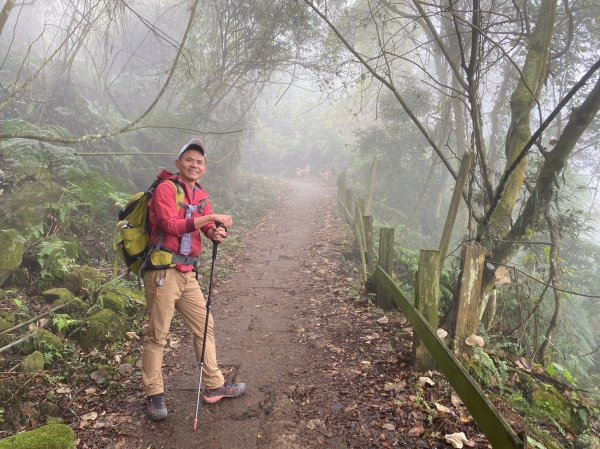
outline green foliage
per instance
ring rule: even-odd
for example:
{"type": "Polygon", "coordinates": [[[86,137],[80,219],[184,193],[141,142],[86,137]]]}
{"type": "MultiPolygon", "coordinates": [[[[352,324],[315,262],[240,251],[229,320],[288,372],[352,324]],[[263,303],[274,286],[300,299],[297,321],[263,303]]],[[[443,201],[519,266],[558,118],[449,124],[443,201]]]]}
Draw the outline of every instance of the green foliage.
{"type": "Polygon", "coordinates": [[[508,377],[505,364],[500,364],[496,365],[493,359],[481,348],[473,348],[473,352],[469,360],[468,365],[472,372],[475,378],[477,378],[481,384],[488,386],[494,386],[503,389],[508,377]]]}
{"type": "Polygon", "coordinates": [[[529,436],[527,436],[527,445],[535,449],[547,449],[546,446],[545,446],[529,436]]]}
{"type": "Polygon", "coordinates": [[[57,314],[53,316],[52,322],[54,326],[58,332],[63,333],[74,326],[80,322],[76,319],[72,319],[69,315],[65,314],[57,314]]]}
{"type": "Polygon", "coordinates": [[[520,392],[514,392],[505,397],[508,404],[519,412],[523,415],[529,416],[531,413],[531,408],[529,403],[523,396],[520,392]]]}
{"type": "Polygon", "coordinates": [[[25,313],[29,313],[29,307],[27,303],[26,303],[22,300],[18,298],[13,298],[12,301],[16,308],[20,311],[25,313]]]}
{"type": "MultiPolygon", "coordinates": [[[[87,173],[83,174],[76,174],[70,177],[70,185],[69,190],[73,198],[72,202],[75,208],[88,213],[83,216],[87,219],[87,223],[110,219],[114,217],[116,208],[114,204],[121,201],[126,195],[115,191],[114,183],[105,177],[95,173],[87,173]]],[[[82,218],[80,214],[79,221],[82,218]]]]}
{"type": "Polygon", "coordinates": [[[573,385],[575,380],[571,373],[563,366],[558,363],[554,362],[549,364],[546,368],[546,372],[551,376],[557,379],[565,380],[568,384],[573,385]]]}
{"type": "Polygon", "coordinates": [[[37,242],[37,259],[42,269],[40,273],[41,279],[50,277],[62,279],[75,268],[75,263],[79,248],[76,243],[56,238],[51,238],[37,242]]]}

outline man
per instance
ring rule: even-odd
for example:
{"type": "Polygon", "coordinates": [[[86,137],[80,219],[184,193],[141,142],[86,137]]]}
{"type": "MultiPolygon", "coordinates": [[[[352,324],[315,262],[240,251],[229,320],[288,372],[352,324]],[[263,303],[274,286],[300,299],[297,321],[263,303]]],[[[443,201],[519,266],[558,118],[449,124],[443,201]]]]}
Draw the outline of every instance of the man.
{"type": "Polygon", "coordinates": [[[174,311],[177,310],[193,333],[193,341],[196,358],[199,362],[204,337],[206,341],[204,365],[204,402],[214,403],[223,398],[237,397],[244,393],[246,384],[226,384],[217,363],[212,315],[209,314],[207,335],[203,336],[207,310],[206,304],[195,274],[196,258],[203,249],[199,229],[216,244],[223,242],[228,237],[227,230],[233,223],[231,215],[214,214],[207,194],[197,182],[207,171],[204,143],[199,139],[192,139],[180,151],[175,164],[179,174],[173,175],[164,170],[158,177],[167,180],[158,185],[149,203],[149,216],[152,250],[145,264],[143,278],[149,318],[144,340],[142,359],[142,379],[147,399],[147,414],[150,419],[157,421],[167,418],[162,371],[163,352],[174,311]],[[183,204],[178,204],[178,189],[183,190],[183,204]]]}

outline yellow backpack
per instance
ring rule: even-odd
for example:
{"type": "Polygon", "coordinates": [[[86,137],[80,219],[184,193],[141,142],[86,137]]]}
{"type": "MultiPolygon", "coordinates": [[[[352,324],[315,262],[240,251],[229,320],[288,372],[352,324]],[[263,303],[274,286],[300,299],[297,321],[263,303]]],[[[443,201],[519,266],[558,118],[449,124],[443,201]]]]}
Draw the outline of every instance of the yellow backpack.
{"type": "Polygon", "coordinates": [[[150,185],[146,191],[137,193],[131,197],[124,208],[118,213],[117,233],[113,243],[116,254],[114,275],[117,276],[118,272],[118,261],[119,257],[123,260],[129,271],[140,277],[142,268],[150,250],[150,236],[148,204],[155,190],[160,183],[164,181],[171,182],[176,189],[176,200],[178,207],[182,207],[184,200],[184,192],[182,186],[170,179],[157,179],[150,185]]]}

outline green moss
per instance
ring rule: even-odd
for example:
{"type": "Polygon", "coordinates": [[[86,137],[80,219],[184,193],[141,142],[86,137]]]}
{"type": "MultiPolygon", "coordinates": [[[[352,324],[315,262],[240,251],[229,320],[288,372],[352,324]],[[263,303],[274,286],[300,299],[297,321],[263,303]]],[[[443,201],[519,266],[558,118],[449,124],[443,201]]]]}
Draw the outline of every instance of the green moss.
{"type": "Polygon", "coordinates": [[[565,449],[565,446],[554,438],[553,435],[544,429],[537,426],[528,426],[528,448],[531,447],[532,448],[543,447],[547,449],[565,449]],[[536,443],[539,445],[534,445],[536,443]]]}
{"type": "Polygon", "coordinates": [[[61,309],[56,313],[65,313],[77,315],[83,315],[88,308],[88,305],[84,301],[79,298],[74,298],[70,300],[66,300],[63,298],[59,298],[52,303],[53,307],[57,307],[67,303],[70,303],[62,309],[61,309]]]}
{"type": "Polygon", "coordinates": [[[14,326],[15,325],[14,318],[14,317],[4,313],[0,312],[0,332],[1,332],[14,326]]]}
{"type": "Polygon", "coordinates": [[[4,283],[11,273],[17,269],[21,264],[25,239],[14,229],[8,229],[6,230],[0,230],[0,286],[4,283]]]}
{"type": "Polygon", "coordinates": [[[33,353],[25,357],[21,363],[21,371],[26,372],[39,372],[43,370],[44,366],[44,358],[42,353],[38,351],[34,351],[33,353]]]}
{"type": "Polygon", "coordinates": [[[125,299],[113,292],[108,291],[101,294],[98,299],[101,304],[103,308],[111,310],[116,313],[120,315],[125,315],[125,299]]]}
{"type": "Polygon", "coordinates": [[[90,292],[96,289],[106,281],[106,274],[99,272],[96,268],[85,265],[83,266],[79,266],[66,276],[63,281],[63,286],[75,294],[81,294],[81,292],[90,292]]]}
{"type": "Polygon", "coordinates": [[[78,339],[79,343],[85,348],[97,347],[124,338],[125,332],[125,325],[121,317],[111,310],[107,309],[102,309],[90,317],[88,321],[88,329],[79,334],[78,339]]]}
{"type": "Polygon", "coordinates": [[[105,291],[112,293],[126,300],[126,302],[132,303],[140,305],[145,306],[145,298],[143,292],[138,289],[133,289],[125,287],[120,285],[115,284],[111,284],[106,287],[105,291]]]}
{"type": "Polygon", "coordinates": [[[578,437],[576,441],[577,447],[583,448],[594,449],[600,449],[600,437],[593,435],[591,429],[587,429],[584,433],[578,437]]]}
{"type": "Polygon", "coordinates": [[[73,293],[69,290],[65,288],[52,288],[41,293],[41,296],[48,302],[54,302],[58,300],[62,301],[63,304],[69,301],[74,298],[73,293]]]}
{"type": "Polygon", "coordinates": [[[574,434],[579,434],[582,429],[582,423],[572,405],[567,401],[563,395],[556,390],[553,386],[546,384],[534,382],[532,385],[532,408],[534,413],[542,418],[550,418],[556,422],[562,428],[574,434]]]}
{"type": "Polygon", "coordinates": [[[0,449],[75,449],[76,445],[75,440],[75,433],[70,427],[64,424],[50,424],[45,426],[0,440],[0,449]]]}
{"type": "Polygon", "coordinates": [[[38,329],[34,337],[30,339],[24,344],[23,349],[24,353],[30,353],[36,350],[58,349],[62,348],[63,344],[62,340],[57,336],[51,332],[44,329],[38,329]]]}

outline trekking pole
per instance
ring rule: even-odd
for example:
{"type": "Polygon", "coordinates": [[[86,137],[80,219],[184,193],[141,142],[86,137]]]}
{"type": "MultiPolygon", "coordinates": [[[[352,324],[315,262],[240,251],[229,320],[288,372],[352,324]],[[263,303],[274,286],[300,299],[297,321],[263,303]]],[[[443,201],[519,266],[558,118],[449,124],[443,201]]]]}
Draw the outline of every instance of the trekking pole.
{"type": "Polygon", "coordinates": [[[204,328],[203,341],[200,360],[199,364],[200,370],[199,382],[197,396],[196,411],[194,421],[193,431],[196,432],[197,428],[199,412],[200,400],[202,381],[204,362],[204,358],[206,343],[206,338],[208,326],[209,316],[211,305],[211,297],[215,262],[217,255],[218,242],[213,242],[213,248],[209,284],[208,297],[206,303],[206,316],[204,328]]]}

